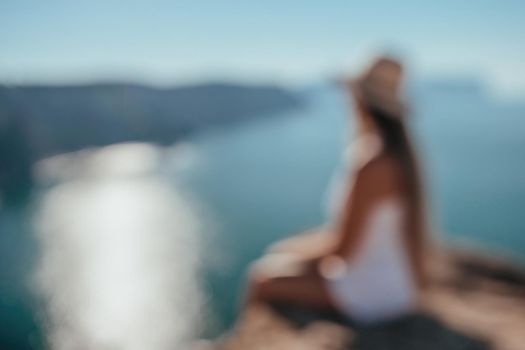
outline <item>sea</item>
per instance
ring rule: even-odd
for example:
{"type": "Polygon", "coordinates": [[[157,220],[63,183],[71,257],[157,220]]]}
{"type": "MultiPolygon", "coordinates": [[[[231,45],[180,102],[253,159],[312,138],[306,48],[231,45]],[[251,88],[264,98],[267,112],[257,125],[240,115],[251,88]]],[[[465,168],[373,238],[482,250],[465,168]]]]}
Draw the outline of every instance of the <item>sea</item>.
{"type": "MultiPolygon", "coordinates": [[[[299,90],[305,102],[300,108],[261,116],[252,120],[200,132],[171,147],[146,146],[156,154],[155,166],[148,171],[155,193],[165,193],[169,188],[178,205],[186,203],[196,224],[190,231],[198,238],[187,250],[177,247],[184,235],[161,240],[169,249],[162,253],[169,268],[162,269],[164,276],[178,276],[188,263],[198,284],[198,292],[191,293],[184,289],[186,303],[198,304],[199,320],[192,319],[194,337],[214,338],[231,327],[242,306],[247,267],[274,241],[327,224],[330,219],[328,189],[341,172],[341,152],[352,136],[352,123],[345,96],[333,86],[321,84],[299,90]],[[191,249],[195,249],[196,259],[187,259],[191,249]],[[184,265],[176,260],[181,254],[185,256],[184,265]]],[[[495,96],[481,86],[437,82],[414,88],[408,120],[423,170],[433,235],[436,240],[445,244],[471,247],[508,258],[519,264],[525,264],[525,99],[511,100],[495,96]]],[[[39,183],[28,203],[14,208],[2,208],[0,215],[0,343],[12,345],[14,349],[41,348],[57,323],[53,323],[49,300],[61,295],[61,279],[56,279],[56,291],[43,292],[35,280],[49,251],[35,220],[50,213],[44,209],[53,190],[72,181],[68,176],[39,183]]],[[[162,203],[151,196],[141,197],[138,193],[136,198],[144,198],[143,208],[162,203]]],[[[169,232],[182,230],[176,220],[169,225],[169,232]]],[[[142,234],[158,237],[164,233],[160,228],[153,234],[147,231],[142,234]]],[[[146,255],[136,255],[134,262],[148,261],[146,255]]],[[[140,216],[142,206],[134,206],[135,216],[140,216]]],[[[169,284],[170,292],[177,293],[177,284],[169,284]]],[[[118,204],[108,211],[125,209],[118,204]]],[[[95,173],[89,181],[100,181],[95,173]]],[[[183,324],[186,316],[178,312],[183,324]]],[[[87,200],[84,194],[78,200],[87,200]]]]}

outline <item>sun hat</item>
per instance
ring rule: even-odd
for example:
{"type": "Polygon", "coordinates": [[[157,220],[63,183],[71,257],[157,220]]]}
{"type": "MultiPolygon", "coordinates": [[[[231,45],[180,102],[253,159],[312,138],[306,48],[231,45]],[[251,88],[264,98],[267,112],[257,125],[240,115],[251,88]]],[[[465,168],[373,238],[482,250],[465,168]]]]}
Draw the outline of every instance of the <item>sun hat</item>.
{"type": "Polygon", "coordinates": [[[403,69],[401,64],[396,60],[389,57],[383,56],[374,60],[371,65],[364,69],[362,73],[355,78],[347,79],[346,83],[356,98],[364,103],[366,106],[378,109],[384,112],[389,116],[399,118],[403,116],[407,110],[406,104],[401,96],[402,83],[403,79],[403,69]]]}

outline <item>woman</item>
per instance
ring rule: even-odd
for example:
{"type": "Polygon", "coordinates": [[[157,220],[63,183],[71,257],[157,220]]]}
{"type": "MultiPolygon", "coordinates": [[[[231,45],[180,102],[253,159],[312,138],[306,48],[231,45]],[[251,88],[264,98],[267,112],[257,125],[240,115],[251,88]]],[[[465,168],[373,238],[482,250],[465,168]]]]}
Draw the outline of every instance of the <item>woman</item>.
{"type": "Polygon", "coordinates": [[[403,72],[400,64],[390,58],[379,58],[357,79],[344,83],[354,103],[357,131],[353,148],[352,164],[347,181],[348,185],[331,231],[303,235],[280,242],[271,248],[269,254],[253,266],[248,294],[248,302],[264,301],[290,304],[317,309],[332,309],[340,312],[359,323],[377,322],[411,312],[416,307],[419,291],[424,286],[423,255],[426,235],[421,184],[414,153],[405,128],[406,109],[399,96],[403,72]]]}

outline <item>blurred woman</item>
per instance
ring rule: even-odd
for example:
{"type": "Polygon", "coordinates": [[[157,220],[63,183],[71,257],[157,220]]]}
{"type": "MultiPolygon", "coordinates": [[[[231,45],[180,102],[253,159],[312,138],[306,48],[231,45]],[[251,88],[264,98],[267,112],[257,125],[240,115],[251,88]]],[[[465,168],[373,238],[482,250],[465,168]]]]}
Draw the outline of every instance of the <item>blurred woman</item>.
{"type": "Polygon", "coordinates": [[[342,313],[358,323],[367,323],[385,320],[413,311],[417,304],[419,292],[425,284],[425,275],[423,267],[426,234],[423,196],[420,178],[412,146],[405,127],[406,109],[399,95],[403,76],[402,66],[391,58],[379,58],[356,79],[345,81],[345,88],[353,102],[356,121],[356,133],[351,152],[352,162],[345,180],[346,184],[334,221],[328,231],[305,234],[279,242],[269,249],[269,253],[252,267],[248,290],[248,302],[271,302],[297,305],[309,308],[334,310],[342,313]]]}

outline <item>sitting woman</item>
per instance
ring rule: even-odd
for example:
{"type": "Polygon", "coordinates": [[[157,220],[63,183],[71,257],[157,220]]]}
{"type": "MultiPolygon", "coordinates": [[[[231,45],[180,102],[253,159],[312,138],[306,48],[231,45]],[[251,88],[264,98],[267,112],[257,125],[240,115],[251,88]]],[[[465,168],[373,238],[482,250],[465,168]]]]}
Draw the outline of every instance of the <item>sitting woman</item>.
{"type": "Polygon", "coordinates": [[[334,223],[327,231],[301,235],[278,243],[271,248],[268,254],[255,264],[251,271],[248,289],[248,302],[270,302],[290,304],[308,308],[336,310],[358,323],[368,323],[386,320],[411,312],[417,305],[419,292],[425,283],[425,276],[423,267],[425,235],[424,207],[421,184],[415,157],[405,126],[406,109],[398,95],[403,74],[401,65],[390,58],[380,58],[357,79],[345,82],[345,86],[354,102],[357,132],[352,149],[352,161],[341,203],[334,223]]]}

